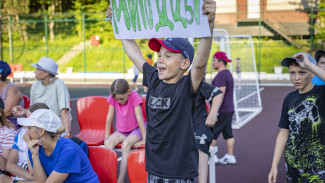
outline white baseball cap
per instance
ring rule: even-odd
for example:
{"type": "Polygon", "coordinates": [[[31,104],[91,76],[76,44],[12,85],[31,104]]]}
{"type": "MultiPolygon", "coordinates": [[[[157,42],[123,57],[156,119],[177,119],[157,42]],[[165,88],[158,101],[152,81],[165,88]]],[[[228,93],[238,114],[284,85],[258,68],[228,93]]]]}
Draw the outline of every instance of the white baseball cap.
{"type": "Polygon", "coordinates": [[[57,74],[58,67],[57,63],[52,59],[47,57],[43,57],[35,64],[31,64],[31,66],[35,67],[49,73],[53,75],[57,75],[58,73],[57,74]]]}
{"type": "Polygon", "coordinates": [[[19,125],[24,126],[33,126],[45,129],[45,131],[56,133],[57,133],[58,128],[62,125],[61,119],[53,112],[51,110],[45,109],[39,109],[35,111],[27,118],[18,118],[17,121],[19,125]]]}

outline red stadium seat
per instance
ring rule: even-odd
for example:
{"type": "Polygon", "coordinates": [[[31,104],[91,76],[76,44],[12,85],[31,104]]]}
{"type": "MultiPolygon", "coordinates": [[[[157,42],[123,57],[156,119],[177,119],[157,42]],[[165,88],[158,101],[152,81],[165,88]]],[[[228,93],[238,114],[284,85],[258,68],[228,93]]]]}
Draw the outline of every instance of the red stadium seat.
{"type": "Polygon", "coordinates": [[[128,157],[128,172],[130,183],[146,183],[147,181],[147,173],[145,169],[145,151],[143,150],[138,150],[130,153],[128,157]]]}
{"type": "Polygon", "coordinates": [[[206,106],[207,113],[209,113],[210,106],[208,102],[207,101],[205,102],[206,106]]]}
{"type": "MultiPolygon", "coordinates": [[[[109,107],[109,103],[107,101],[105,97],[95,96],[91,96],[87,97],[79,98],[77,102],[77,115],[80,127],[80,132],[77,136],[77,137],[86,142],[88,146],[93,146],[100,145],[104,144],[106,119],[109,107]]],[[[111,133],[113,132],[113,128],[111,128],[111,133]]]]}
{"type": "Polygon", "coordinates": [[[145,106],[146,104],[146,97],[141,97],[141,98],[143,102],[141,106],[142,108],[143,116],[145,121],[147,121],[146,116],[145,106]]]}
{"type": "Polygon", "coordinates": [[[88,147],[89,151],[89,159],[92,166],[95,172],[96,172],[100,182],[103,183],[116,183],[117,181],[117,161],[118,157],[115,151],[109,149],[104,147],[94,146],[90,146],[88,147]]]}
{"type": "Polygon", "coordinates": [[[24,95],[21,97],[23,97],[24,103],[24,108],[27,109],[29,108],[30,104],[30,100],[28,96],[24,95]]]}
{"type": "MultiPolygon", "coordinates": [[[[145,145],[141,145],[140,147],[136,148],[131,148],[134,149],[145,149],[145,145]]],[[[118,143],[120,144],[117,144],[115,148],[121,148],[122,147],[122,143],[118,143]]]]}
{"type": "MultiPolygon", "coordinates": [[[[145,122],[146,120],[145,106],[146,98],[145,97],[141,97],[141,98],[143,102],[141,106],[142,107],[142,111],[145,122]]],[[[121,148],[122,147],[122,143],[118,143],[120,144],[117,144],[115,148],[121,148]]],[[[141,145],[140,147],[134,149],[144,149],[145,147],[145,145],[141,145]]]]}

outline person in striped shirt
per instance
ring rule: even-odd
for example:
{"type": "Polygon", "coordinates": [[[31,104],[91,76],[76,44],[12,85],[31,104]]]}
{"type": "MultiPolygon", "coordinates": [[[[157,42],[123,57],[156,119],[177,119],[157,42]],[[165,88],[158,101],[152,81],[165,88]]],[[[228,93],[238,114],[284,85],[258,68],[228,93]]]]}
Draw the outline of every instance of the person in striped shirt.
{"type": "Polygon", "coordinates": [[[0,174],[5,173],[6,169],[6,163],[12,146],[16,135],[17,133],[15,130],[15,125],[9,122],[6,118],[3,108],[3,102],[4,101],[0,102],[0,115],[1,113],[0,120],[1,121],[0,128],[0,174]],[[2,107],[1,105],[2,103],[2,107]]]}

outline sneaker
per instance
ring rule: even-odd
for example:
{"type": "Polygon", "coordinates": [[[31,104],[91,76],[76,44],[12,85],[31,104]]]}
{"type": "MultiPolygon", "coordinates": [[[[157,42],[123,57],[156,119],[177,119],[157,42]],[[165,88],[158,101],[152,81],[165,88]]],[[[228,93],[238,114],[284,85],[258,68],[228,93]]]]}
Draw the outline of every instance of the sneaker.
{"type": "Polygon", "coordinates": [[[219,163],[224,164],[235,165],[237,163],[236,160],[235,156],[226,154],[225,153],[224,157],[219,160],[219,163]]]}

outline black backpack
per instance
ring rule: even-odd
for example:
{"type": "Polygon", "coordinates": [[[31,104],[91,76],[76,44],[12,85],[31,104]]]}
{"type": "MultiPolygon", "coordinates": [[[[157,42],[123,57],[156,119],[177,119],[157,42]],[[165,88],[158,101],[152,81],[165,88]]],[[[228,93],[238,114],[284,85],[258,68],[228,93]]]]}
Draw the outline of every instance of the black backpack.
{"type": "Polygon", "coordinates": [[[71,137],[72,140],[78,144],[85,153],[87,156],[88,158],[89,156],[88,147],[86,143],[77,137],[73,136],[75,137],[71,137]]]}

